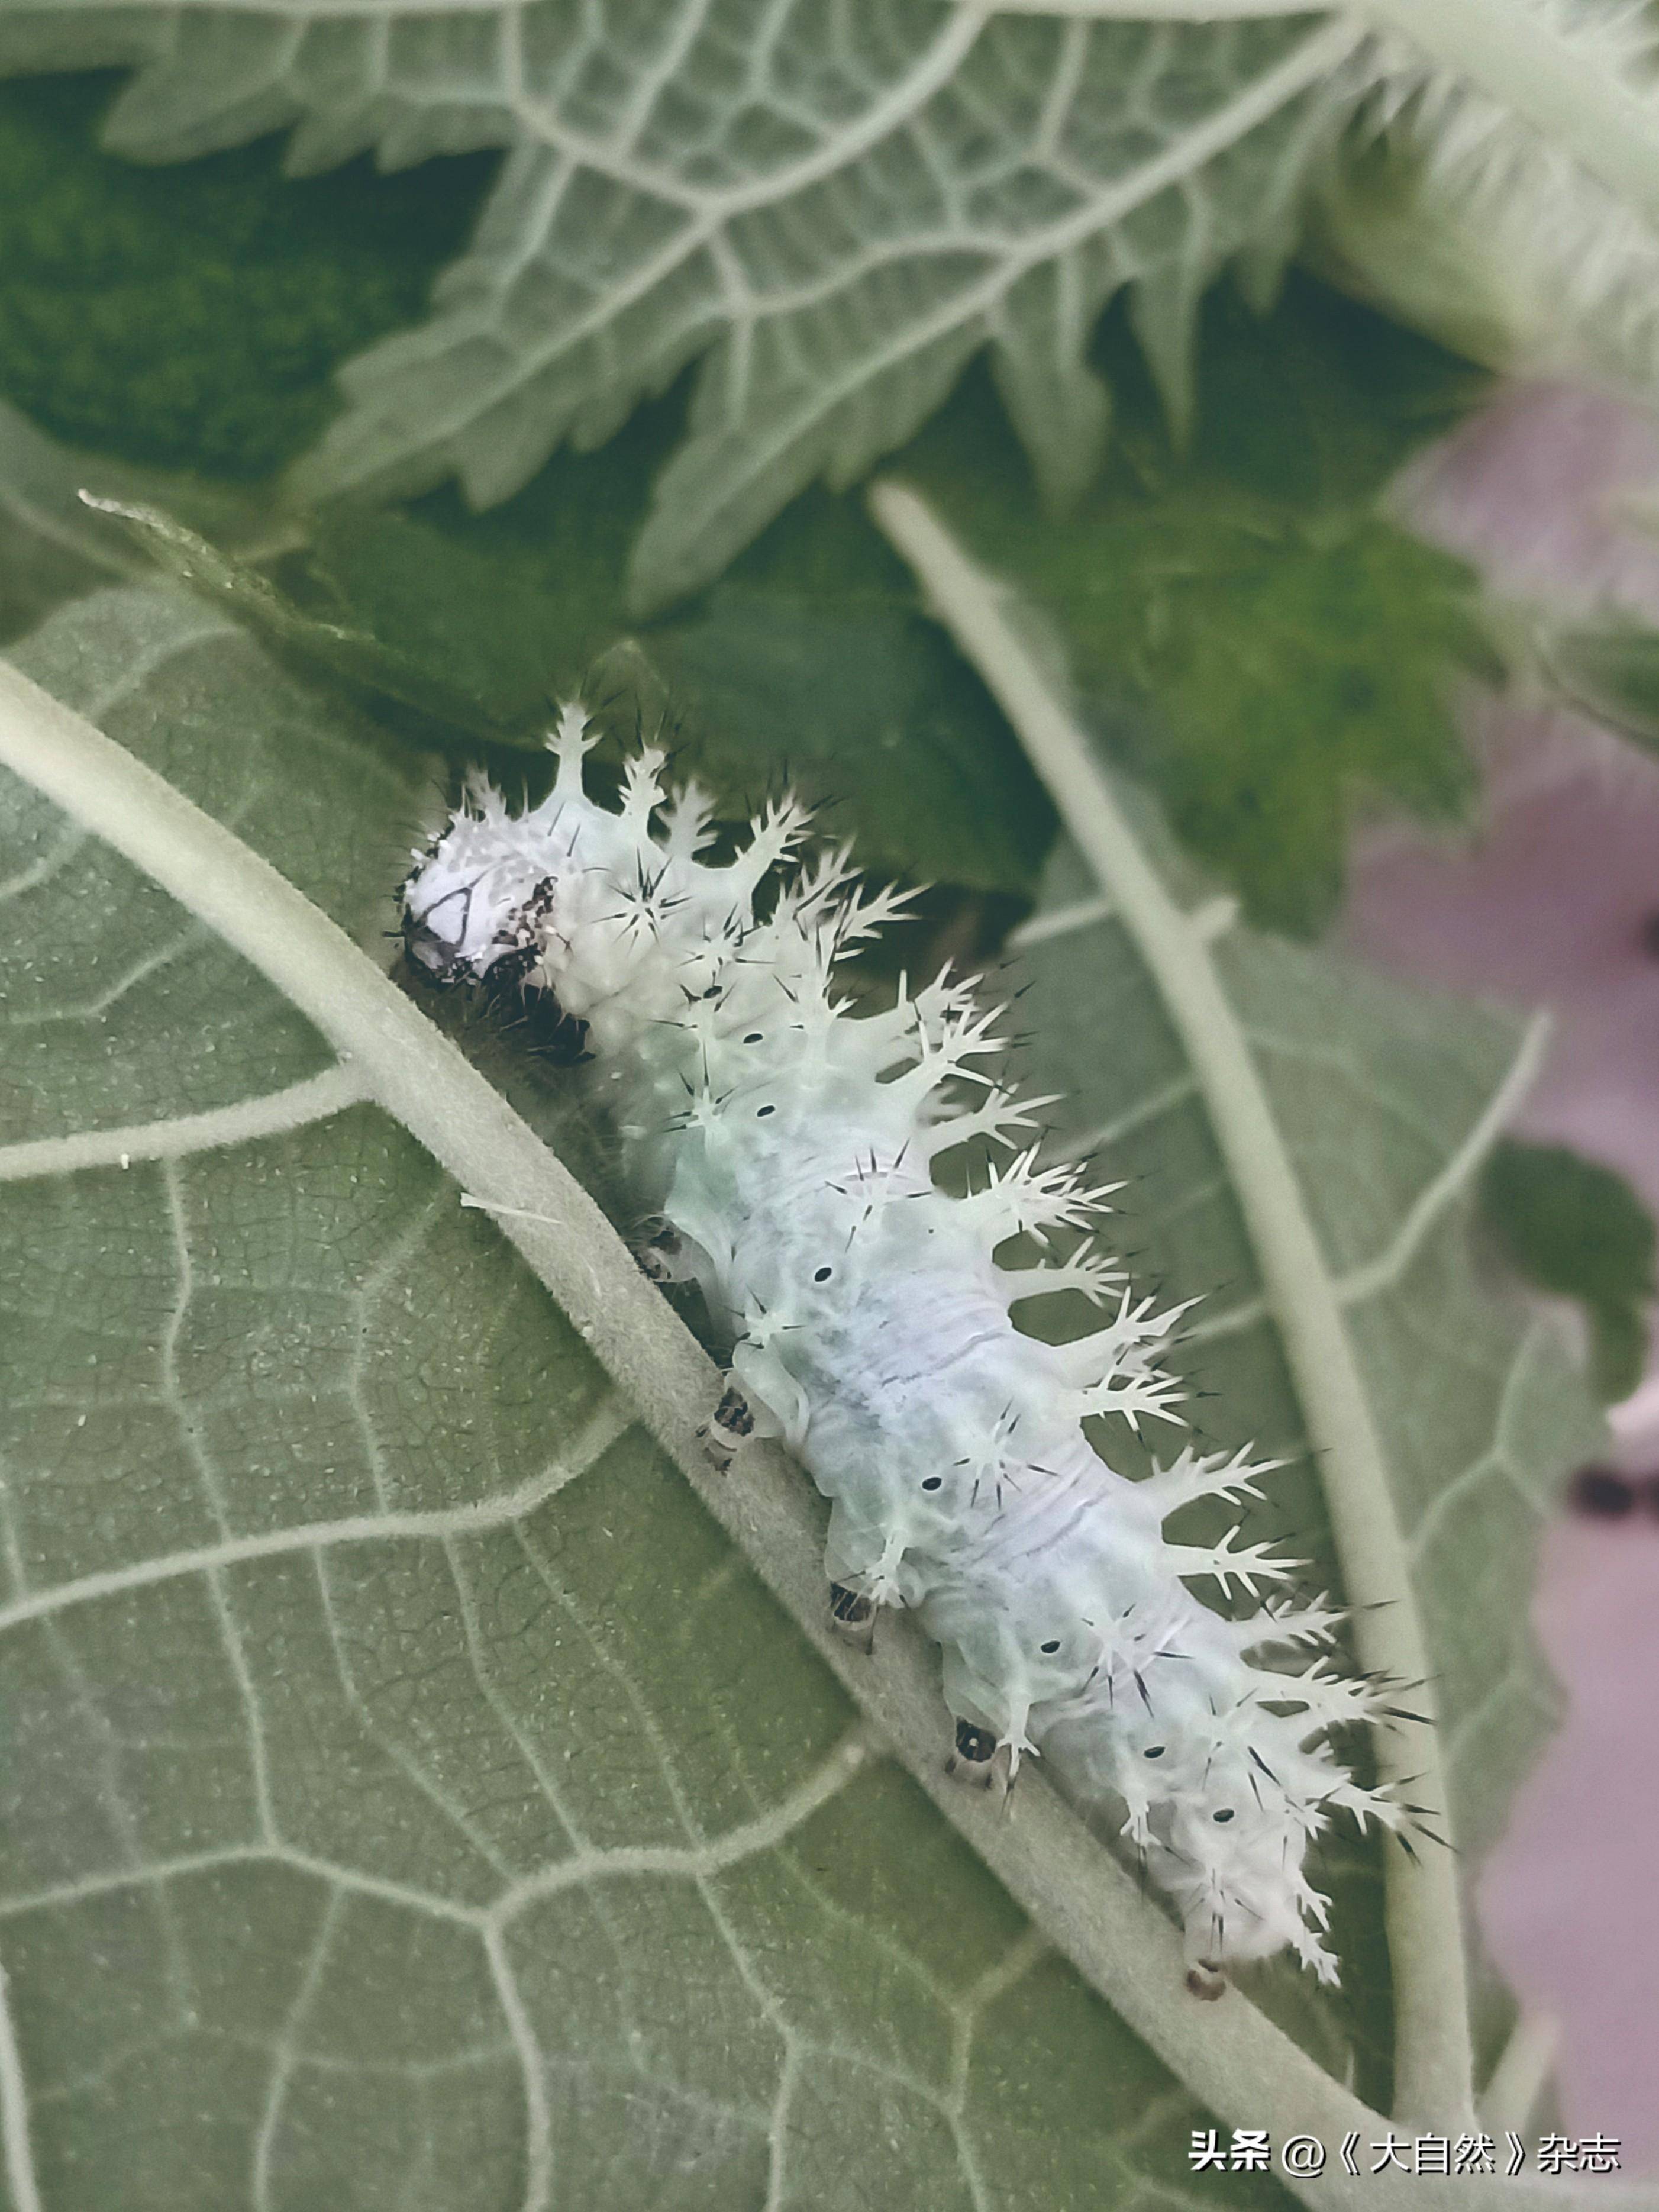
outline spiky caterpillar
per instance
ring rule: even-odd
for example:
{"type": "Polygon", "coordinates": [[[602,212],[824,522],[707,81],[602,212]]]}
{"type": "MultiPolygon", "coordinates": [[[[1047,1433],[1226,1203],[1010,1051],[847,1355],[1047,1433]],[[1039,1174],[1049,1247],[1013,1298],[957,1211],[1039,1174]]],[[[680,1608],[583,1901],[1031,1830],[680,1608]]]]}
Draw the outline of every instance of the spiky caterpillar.
{"type": "Polygon", "coordinates": [[[1175,1421],[1178,1385],[1155,1358],[1176,1315],[1156,1313],[1085,1241],[1066,1258],[1010,1270],[996,1255],[1014,1237],[1088,1231],[1106,1198],[1070,1166],[1040,1166],[1031,1133],[1041,1100],[1019,1100],[983,1067],[1004,1048],[969,982],[941,977],[882,1012],[855,1012],[836,994],[836,962],[895,915],[898,896],[856,887],[844,852],[793,866],[807,817],[789,800],[766,809],[735,860],[708,865],[709,804],[692,786],[666,795],[660,754],[647,749],[628,763],[618,811],[599,806],[583,791],[584,715],[567,708],[553,738],[557,780],[545,802],[517,816],[481,781],[404,886],[409,952],[434,980],[520,987],[586,1042],[638,1197],[665,1226],[649,1256],[659,1271],[695,1278],[728,1342],[735,1385],[719,1417],[731,1442],[751,1426],[784,1437],[831,1504],[825,1565],[843,1621],[889,1604],[912,1607],[944,1650],[944,1686],[963,1765],[1007,1780],[1039,1747],[1065,1790],[1089,1808],[1106,1804],[1183,1918],[1195,1986],[1217,1994],[1225,1963],[1290,1948],[1325,1982],[1336,1980],[1325,1900],[1303,1872],[1307,1846],[1339,1810],[1398,1828],[1405,1808],[1355,1781],[1328,1742],[1329,1732],[1382,1710],[1383,1690],[1343,1674],[1328,1647],[1340,1616],[1328,1603],[1270,1600],[1243,1621],[1212,1610],[1188,1586],[1205,1577],[1255,1596],[1295,1570],[1262,1547],[1171,1542],[1164,1523],[1197,1498],[1258,1494],[1249,1456],[1194,1453],[1138,1481],[1115,1474],[1084,1434],[1085,1416],[1175,1421]],[[1022,1300],[1069,1289],[1109,1311],[1098,1331],[1056,1346],[1021,1333],[1011,1315],[1022,1300]],[[937,1186],[939,1157],[975,1139],[1009,1153],[963,1195],[937,1186]]]}

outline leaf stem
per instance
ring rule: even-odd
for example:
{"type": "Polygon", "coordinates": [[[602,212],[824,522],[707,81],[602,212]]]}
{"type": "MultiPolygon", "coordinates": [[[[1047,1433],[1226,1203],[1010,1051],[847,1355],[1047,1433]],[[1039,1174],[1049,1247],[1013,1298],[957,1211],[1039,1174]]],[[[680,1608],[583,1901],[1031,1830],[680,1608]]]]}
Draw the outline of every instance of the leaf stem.
{"type": "Polygon", "coordinates": [[[27,2095],[15,2027],[10,2011],[9,1982],[3,1966],[0,1964],[0,2147],[10,2199],[18,2212],[44,2212],[31,2147],[27,2095]]]}
{"type": "MultiPolygon", "coordinates": [[[[1261,1267],[1265,1297],[1279,1328],[1326,1493],[1348,1600],[1357,1607],[1353,1632],[1363,1664],[1418,1684],[1431,1672],[1383,1453],[1343,1313],[1245,1033],[1222,985],[1209,945],[1164,885],[1124,818],[1085,735],[1010,618],[1011,592],[975,564],[917,492],[885,480],[869,494],[874,518],[921,581],[937,617],[999,701],[1074,838],[1145,961],[1192,1066],[1261,1267]]],[[[1456,2130],[1473,2122],[1472,2056],[1463,1937],[1455,1862],[1449,1850],[1413,1861],[1391,1838],[1384,1841],[1387,1924],[1395,1989],[1395,2116],[1456,2130]]],[[[1409,1763],[1437,1808],[1449,1804],[1438,1733],[1412,1740],[1409,1763]]],[[[1379,1764],[1403,1780],[1404,1750],[1380,1739],[1379,1764]]],[[[1413,1692],[1433,1712],[1431,1685],[1413,1692]]]]}
{"type": "Polygon", "coordinates": [[[1522,2008],[1480,2100],[1482,2125],[1494,2136],[1506,2130],[1524,2130],[1550,2079],[1560,2050],[1560,2024],[1553,2016],[1522,2008]]]}

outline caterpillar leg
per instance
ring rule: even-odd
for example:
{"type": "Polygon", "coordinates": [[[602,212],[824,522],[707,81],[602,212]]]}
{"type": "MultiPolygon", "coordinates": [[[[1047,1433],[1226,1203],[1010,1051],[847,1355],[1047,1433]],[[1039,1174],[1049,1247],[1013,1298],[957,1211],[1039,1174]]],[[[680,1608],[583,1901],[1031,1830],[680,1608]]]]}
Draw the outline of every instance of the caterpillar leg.
{"type": "Polygon", "coordinates": [[[638,1266],[649,1280],[663,1284],[689,1279],[691,1273],[678,1231],[671,1224],[658,1220],[646,1223],[629,1246],[638,1266]]]}
{"type": "Polygon", "coordinates": [[[1206,2002],[1217,2002],[1225,1991],[1229,1983],[1224,1969],[1215,1962],[1208,1960],[1194,1961],[1189,1967],[1186,1976],[1186,1988],[1195,1997],[1206,2002]]]}
{"type": "Polygon", "coordinates": [[[1008,1746],[999,1744],[991,1732],[963,1719],[956,1721],[954,1749],[946,1762],[945,1773],[964,1785],[993,1792],[1006,1802],[1012,1787],[1012,1755],[1008,1746]]]}
{"type": "Polygon", "coordinates": [[[755,1417],[744,1396],[733,1387],[726,1388],[711,1419],[699,1431],[716,1467],[724,1472],[744,1442],[755,1432],[755,1417]]]}
{"type": "Polygon", "coordinates": [[[872,1648],[878,1607],[872,1599],[836,1582],[830,1585],[830,1619],[834,1628],[856,1647],[868,1653],[872,1648]]]}

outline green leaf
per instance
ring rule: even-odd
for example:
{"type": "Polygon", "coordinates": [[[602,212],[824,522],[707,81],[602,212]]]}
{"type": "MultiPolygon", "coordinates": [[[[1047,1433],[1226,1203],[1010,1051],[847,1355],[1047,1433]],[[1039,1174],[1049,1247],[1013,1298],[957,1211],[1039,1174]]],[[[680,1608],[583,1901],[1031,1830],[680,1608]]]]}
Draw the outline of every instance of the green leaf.
{"type": "MultiPolygon", "coordinates": [[[[416,802],[367,729],[288,676],[221,616],[148,592],[86,601],[33,641],[26,662],[251,842],[191,853],[175,823],[136,827],[131,843],[189,894],[185,905],[9,775],[7,877],[34,871],[8,969],[8,1014],[36,1046],[6,1096],[6,1717],[1,1938],[28,2136],[7,2154],[49,2207],[343,2202],[450,2211],[561,2199],[625,2212],[667,2189],[690,2203],[837,2201],[842,2175],[880,2166],[903,2202],[962,2205],[993,2176],[1009,2203],[1043,2205],[1054,2158],[1091,2203],[1170,2162],[1188,2106],[1162,2070],[1045,1948],[914,1787],[870,1756],[847,1699],[640,1425],[631,1403],[510,1248],[386,1110],[368,1005],[416,1036],[411,1072],[465,1116],[445,1047],[292,892],[268,908],[254,852],[270,854],[362,942],[374,944],[400,869],[386,821],[416,802]],[[216,896],[270,968],[297,959],[334,1025],[326,1037],[215,927],[216,896]],[[1058,2099],[1086,2077],[1091,2091],[1056,2154],[1058,2099]]],[[[512,1172],[471,1105],[477,1181],[512,1172]]]]}
{"type": "MultiPolygon", "coordinates": [[[[1242,892],[1255,918],[1305,932],[1326,919],[1340,885],[1343,846],[1355,806],[1377,795],[1445,816],[1468,795],[1472,776],[1447,701],[1459,668],[1487,659],[1466,570],[1383,520],[1376,499],[1407,453],[1474,404],[1486,381],[1464,364],[1304,279],[1263,319],[1223,294],[1209,304],[1198,336],[1198,429],[1178,451],[1122,322],[1111,320],[1093,356],[1120,395],[1117,439],[1105,473],[1066,520],[1043,515],[987,379],[974,376],[902,458],[1070,631],[1078,669],[1122,757],[1152,781],[1182,835],[1242,892]]],[[[811,796],[840,801],[832,818],[872,864],[980,891],[1030,893],[1052,834],[1053,812],[982,688],[924,619],[908,580],[854,501],[814,490],[797,500],[707,594],[633,630],[672,706],[688,763],[733,803],[787,770],[811,796]]],[[[626,629],[625,564],[656,465],[679,428],[672,405],[644,412],[598,456],[559,455],[516,500],[479,517],[443,493],[398,514],[341,508],[320,517],[311,571],[332,607],[441,684],[465,684],[501,725],[539,743],[550,696],[636,688],[608,652],[626,629]]]]}
{"type": "Polygon", "coordinates": [[[678,425],[678,409],[644,414],[599,456],[559,455],[517,500],[478,518],[442,494],[398,514],[345,509],[320,517],[311,572],[338,608],[411,665],[474,693],[501,737],[541,748],[552,700],[581,692],[631,726],[636,706],[651,726],[665,702],[678,757],[736,812],[786,775],[809,801],[828,805],[827,829],[854,838],[867,865],[978,892],[1030,894],[1052,835],[1052,812],[1001,719],[980,685],[917,609],[905,574],[854,501],[817,492],[800,499],[704,598],[655,623],[629,626],[624,592],[627,552],[645,507],[650,471],[678,425]]]}
{"type": "Polygon", "coordinates": [[[1509,1140],[1498,1147],[1483,1171],[1480,1194],[1483,1216],[1496,1232],[1509,1261],[1526,1279],[1547,1293],[1576,1300],[1583,1306],[1592,1328],[1596,1384],[1603,1399],[1614,1402],[1636,1389],[1646,1360],[1649,1306],[1656,1293],[1656,1231],[1653,1220],[1624,1176],[1566,1148],[1509,1140]]]}
{"type": "MultiPolygon", "coordinates": [[[[432,278],[461,244],[495,163],[488,156],[428,163],[406,176],[386,179],[362,161],[321,181],[287,181],[276,143],[214,155],[185,170],[146,168],[95,147],[94,130],[116,88],[107,76],[9,84],[0,88],[0,390],[51,431],[77,444],[111,448],[131,460],[247,480],[281,469],[318,436],[334,406],[331,380],[343,358],[422,313],[432,278]]],[[[103,46],[109,27],[86,18],[64,25],[71,66],[103,46]]],[[[268,126],[246,111],[221,143],[268,126]]],[[[0,43],[27,36],[16,10],[9,10],[0,43]]],[[[222,44],[210,30],[196,49],[203,61],[222,44]]]]}
{"type": "Polygon", "coordinates": [[[1375,0],[1366,17],[1231,6],[1218,21],[1182,21],[1187,0],[1076,0],[1071,9],[990,13],[938,0],[870,0],[847,22],[815,3],[787,9],[746,69],[732,65],[755,37],[749,0],[661,0],[620,18],[547,0],[434,15],[419,0],[368,0],[349,15],[322,0],[200,9],[184,38],[173,0],[37,0],[0,16],[0,68],[137,64],[107,126],[112,148],[149,161],[193,156],[296,121],[289,166],[310,173],[374,147],[391,166],[489,145],[510,149],[471,247],[445,274],[434,319],[370,349],[346,373],[349,407],[304,468],[316,496],[367,483],[407,491],[457,474],[477,505],[510,496],[562,440],[587,449],[701,360],[689,440],[667,468],[634,566],[640,605],[660,605],[716,575],[799,489],[819,478],[843,487],[924,422],[981,350],[1050,500],[1073,498],[1092,477],[1108,431],[1109,398],[1086,355],[1101,307],[1123,292],[1177,423],[1188,413],[1192,313],[1214,273],[1240,256],[1265,284],[1296,243],[1303,202],[1355,118],[1378,104],[1438,118],[1449,149],[1493,137],[1463,127],[1462,100],[1546,165],[1577,164],[1619,219],[1650,233],[1659,189],[1653,93],[1614,0],[1519,7],[1496,0],[1375,0]]]}
{"type": "MultiPolygon", "coordinates": [[[[714,1373],[558,1161],[374,962],[416,793],[373,728],[276,662],[217,611],[153,591],[102,593],[53,617],[0,678],[0,756],[15,913],[5,983],[19,1056],[3,1148],[7,1546],[1,1561],[0,2118],[13,2201],[28,2211],[331,2203],[478,2212],[565,2203],[632,2212],[642,2203],[1109,2208],[1143,2191],[1193,2199],[1187,2133],[1209,2119],[1326,2137],[1385,2124],[1241,1994],[1206,2007],[1185,1992],[1176,1930],[1036,1775],[1010,1819],[945,1778],[936,1656],[902,1620],[868,1659],[832,1635],[823,1599],[820,1502],[774,1450],[753,1448],[717,1476],[697,1441],[714,1373]]],[[[1531,1368],[1519,1378],[1517,1451],[1575,1428],[1569,1390],[1534,1410],[1531,1368]]],[[[1327,2022],[1267,1993],[1322,2061],[1343,2062],[1327,2022]]],[[[1379,2212],[1440,2204],[1432,2182],[1372,2183],[1379,2212]]],[[[1126,1068],[1157,1045],[1158,1013],[1115,1020],[1126,1068]]],[[[1387,1998],[1362,1948],[1352,2004],[1382,2030],[1387,1998]]],[[[1277,2183],[1228,2176],[1227,2201],[1278,2202],[1277,2183]]],[[[1501,1711],[1466,1747],[1503,1766],[1501,1711]]],[[[1297,2187],[1316,2207],[1349,2201],[1316,2180],[1297,2187]]]]}
{"type": "Polygon", "coordinates": [[[1541,1030],[1402,988],[1335,957],[1252,934],[1174,848],[1144,797],[1114,776],[1069,702],[1059,638],[1035,631],[1014,592],[978,567],[915,490],[885,481],[871,502],[957,644],[994,688],[1047,781],[1066,832],[1037,912],[1017,939],[1035,973],[1026,1007],[1031,1079],[1063,1097],[1050,1143],[1055,1158],[1090,1153],[1125,1189],[1126,1238],[1172,1299],[1204,1298],[1180,1361],[1204,1400],[1200,1431],[1219,1446],[1255,1442],[1289,1462],[1244,1533],[1284,1539],[1357,1608],[1351,1628],[1359,1664],[1417,1686],[1401,1703],[1437,1719],[1378,1733],[1378,1764],[1447,1820],[1459,1854],[1341,1851],[1337,1948],[1367,1960],[1361,1991],[1331,1999],[1269,1977],[1257,1994],[1333,2064],[1372,2083],[1392,2052],[1396,2110],[1434,2110],[1485,2077],[1505,2011],[1460,1924],[1459,1892],[1502,1828],[1509,1800],[1557,1708],[1526,1614],[1538,1536],[1565,1473],[1592,1449],[1599,1431],[1593,1405],[1547,1323],[1505,1310],[1479,1288],[1468,1239],[1480,1165],[1534,1073],[1541,1030]]]}
{"type": "Polygon", "coordinates": [[[1473,580],[1459,562],[1392,525],[1376,502],[1411,447],[1473,404],[1483,380],[1464,364],[1315,285],[1297,280],[1265,321],[1222,295],[1211,301],[1200,338],[1196,431],[1184,450],[1174,447],[1121,329],[1108,329],[1101,349],[1122,400],[1114,453],[1099,480],[1065,518],[1043,517],[1029,499],[1018,454],[998,427],[985,390],[970,391],[902,456],[902,466],[1067,637],[1071,675],[1119,760],[1153,784],[1182,839],[1240,894],[1253,921],[1301,935],[1327,922],[1340,894],[1346,840],[1357,808],[1380,797],[1434,817],[1455,815],[1473,794],[1473,774],[1450,708],[1456,673],[1492,658],[1475,616],[1473,580]]]}
{"type": "Polygon", "coordinates": [[[854,501],[809,494],[701,602],[629,635],[623,587],[627,548],[645,506],[649,471],[678,416],[668,408],[645,413],[600,456],[559,455],[522,495],[485,517],[469,516],[446,494],[398,513],[341,507],[318,519],[313,544],[276,547],[296,596],[161,510],[142,472],[88,463],[94,482],[134,480],[137,497],[83,502],[70,491],[79,465],[64,455],[53,479],[64,530],[94,536],[106,571],[148,568],[141,554],[297,660],[398,708],[421,741],[470,760],[483,745],[537,756],[537,766],[506,758],[507,776],[538,775],[554,701],[581,693],[628,738],[666,716],[677,757],[736,815],[783,775],[825,811],[825,830],[854,839],[868,864],[973,893],[1029,894],[1053,832],[1048,805],[985,691],[916,608],[906,574],[854,501]]]}

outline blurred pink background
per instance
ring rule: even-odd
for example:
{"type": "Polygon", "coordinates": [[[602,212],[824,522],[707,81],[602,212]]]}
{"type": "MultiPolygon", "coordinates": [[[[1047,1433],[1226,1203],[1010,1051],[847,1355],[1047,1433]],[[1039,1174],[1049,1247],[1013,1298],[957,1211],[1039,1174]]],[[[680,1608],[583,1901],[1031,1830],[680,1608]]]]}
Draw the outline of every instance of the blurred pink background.
{"type": "MultiPolygon", "coordinates": [[[[1515,1125],[1519,1134],[1571,1146],[1621,1171],[1659,1214],[1659,931],[1644,934],[1659,910],[1659,763],[1572,713],[1470,692],[1464,721],[1486,770],[1486,815],[1472,837],[1432,840],[1393,822],[1361,836],[1341,934],[1349,948],[1396,973],[1524,1008],[1547,1006],[1554,1021],[1545,1068],[1515,1125]]],[[[1526,2007],[1554,2020],[1566,2132],[1621,2136],[1626,2170],[1659,2171],[1659,1515],[1640,1510],[1612,1522],[1566,1517],[1547,1534],[1535,1621],[1571,1705],[1566,1724],[1519,1797],[1510,1834],[1484,1874],[1479,1905],[1490,1945],[1526,2007]]],[[[1659,425],[1635,410],[1582,388],[1514,386],[1444,444],[1414,461],[1395,489],[1396,510],[1416,528],[1472,559],[1498,595],[1584,611],[1616,605],[1659,623],[1659,425]],[[1655,501],[1655,535],[1640,526],[1644,496],[1655,501]]],[[[1612,1462],[1635,1475],[1659,1470],[1659,1357],[1650,1349],[1647,1382],[1614,1416],[1612,1462]]]]}

